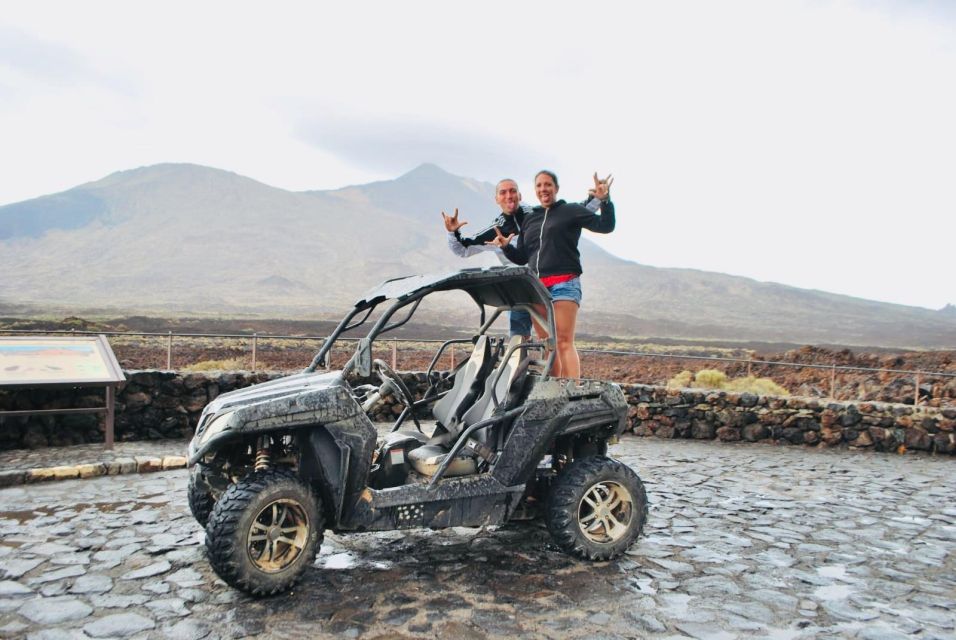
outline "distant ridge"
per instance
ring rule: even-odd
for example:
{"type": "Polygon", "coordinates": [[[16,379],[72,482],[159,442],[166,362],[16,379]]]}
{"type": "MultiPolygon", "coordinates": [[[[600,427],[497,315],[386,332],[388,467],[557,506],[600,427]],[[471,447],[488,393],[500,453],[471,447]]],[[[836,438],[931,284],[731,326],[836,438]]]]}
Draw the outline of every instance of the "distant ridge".
{"type": "MultiPolygon", "coordinates": [[[[490,253],[464,261],[449,253],[440,213],[458,208],[469,229],[479,229],[496,216],[492,185],[449,173],[427,162],[393,179],[327,191],[288,192],[231,172],[192,164],[163,164],[121,171],[63,192],[0,207],[0,298],[6,308],[108,309],[139,314],[241,313],[293,318],[333,317],[349,306],[361,292],[389,277],[498,263],[490,253]]],[[[588,241],[586,232],[581,244],[585,300],[580,320],[582,331],[612,335],[929,348],[956,348],[956,306],[933,310],[885,303],[698,270],[658,268],[620,259],[588,241]]],[[[465,322],[461,299],[433,311],[449,322],[465,322]]]]}

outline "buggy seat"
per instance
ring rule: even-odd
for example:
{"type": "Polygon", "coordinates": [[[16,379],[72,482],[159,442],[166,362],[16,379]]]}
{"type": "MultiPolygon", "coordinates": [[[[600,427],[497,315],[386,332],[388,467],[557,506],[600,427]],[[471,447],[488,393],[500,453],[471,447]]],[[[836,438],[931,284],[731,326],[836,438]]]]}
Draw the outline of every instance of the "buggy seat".
{"type": "Polygon", "coordinates": [[[452,389],[433,406],[433,414],[437,421],[446,429],[452,430],[460,423],[462,416],[472,404],[480,391],[484,382],[493,364],[490,341],[487,335],[482,335],[477,338],[472,354],[463,367],[455,376],[452,389]]]}
{"type": "MultiPolygon", "coordinates": [[[[491,417],[496,409],[492,396],[494,394],[500,405],[506,406],[513,385],[520,376],[521,363],[523,349],[517,347],[521,341],[521,336],[513,336],[508,345],[508,350],[514,348],[507,360],[502,360],[494,370],[484,378],[483,391],[480,397],[464,411],[460,420],[452,426],[443,423],[448,432],[432,437],[426,445],[416,448],[408,454],[409,462],[418,473],[428,476],[433,475],[444,461],[455,438],[469,426],[491,417]]],[[[462,449],[456,455],[455,459],[445,471],[445,476],[452,477],[472,474],[477,472],[477,460],[473,451],[462,449]]],[[[491,432],[499,425],[488,425],[472,435],[472,439],[487,445],[492,444],[491,432]]]]}

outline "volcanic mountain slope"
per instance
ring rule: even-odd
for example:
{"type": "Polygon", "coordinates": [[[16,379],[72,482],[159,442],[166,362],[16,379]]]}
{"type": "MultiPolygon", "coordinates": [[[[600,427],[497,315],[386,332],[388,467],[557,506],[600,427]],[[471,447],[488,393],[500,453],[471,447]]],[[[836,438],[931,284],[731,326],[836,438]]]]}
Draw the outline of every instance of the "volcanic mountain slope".
{"type": "MultiPolygon", "coordinates": [[[[494,217],[493,185],[450,174],[428,163],[396,179],[326,191],[289,192],[222,170],[187,164],[165,164],[124,171],[64,192],[0,207],[0,305],[78,312],[91,309],[167,314],[253,314],[272,317],[328,317],[341,313],[364,291],[385,278],[498,263],[490,253],[464,261],[449,253],[439,211],[459,208],[471,231],[479,229],[494,217]]],[[[580,328],[593,333],[915,347],[956,347],[956,315],[946,312],[889,304],[703,271],[651,267],[617,258],[587,240],[581,242],[586,302],[580,328]]],[[[430,310],[452,322],[464,319],[459,299],[430,310]]]]}

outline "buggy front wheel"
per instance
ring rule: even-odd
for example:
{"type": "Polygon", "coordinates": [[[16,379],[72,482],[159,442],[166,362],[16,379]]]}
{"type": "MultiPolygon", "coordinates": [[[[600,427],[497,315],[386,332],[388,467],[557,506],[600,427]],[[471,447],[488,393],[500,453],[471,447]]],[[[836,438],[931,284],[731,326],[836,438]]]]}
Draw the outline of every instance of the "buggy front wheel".
{"type": "Polygon", "coordinates": [[[230,486],[216,503],[206,528],[207,553],[214,570],[227,584],[256,596],[274,595],[292,587],[307,567],[311,565],[321,543],[324,525],[317,498],[313,492],[301,482],[291,470],[271,469],[256,472],[230,486]]]}

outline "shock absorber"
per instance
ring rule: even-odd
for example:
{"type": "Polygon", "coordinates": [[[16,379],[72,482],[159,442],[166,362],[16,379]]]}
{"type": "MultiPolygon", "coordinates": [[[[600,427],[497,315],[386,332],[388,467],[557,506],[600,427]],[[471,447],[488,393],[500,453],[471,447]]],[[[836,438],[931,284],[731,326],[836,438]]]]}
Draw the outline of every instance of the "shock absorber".
{"type": "Polygon", "coordinates": [[[265,470],[269,468],[271,461],[269,446],[270,440],[268,436],[263,436],[258,439],[256,452],[254,469],[257,471],[265,470]]]}

